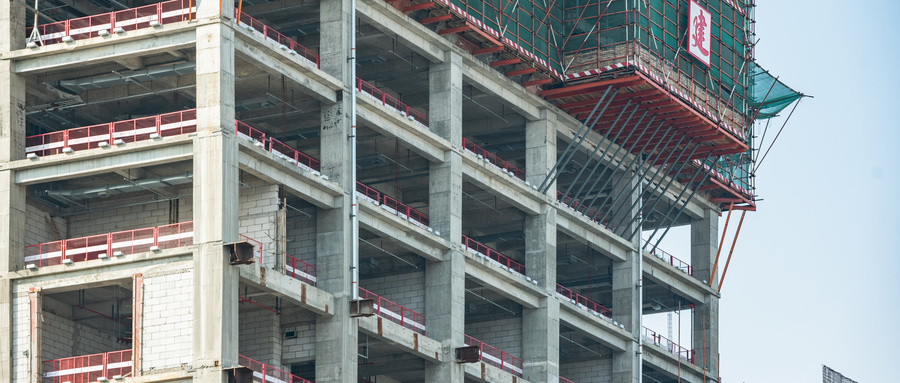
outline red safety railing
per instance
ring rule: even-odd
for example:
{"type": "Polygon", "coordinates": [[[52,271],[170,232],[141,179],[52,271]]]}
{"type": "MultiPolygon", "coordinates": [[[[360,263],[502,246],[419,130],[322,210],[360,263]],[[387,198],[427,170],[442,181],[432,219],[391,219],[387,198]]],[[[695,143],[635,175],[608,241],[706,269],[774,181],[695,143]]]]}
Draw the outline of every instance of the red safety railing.
{"type": "Polygon", "coordinates": [[[599,215],[596,210],[592,209],[587,209],[587,207],[580,202],[564,194],[560,191],[557,191],[557,200],[567,206],[584,215],[589,218],[596,216],[597,217],[592,220],[602,226],[606,226],[603,220],[603,216],[599,215]]]}
{"type": "Polygon", "coordinates": [[[423,335],[425,334],[425,318],[423,315],[413,311],[360,287],[359,292],[360,297],[364,299],[373,299],[375,302],[375,311],[379,316],[392,321],[423,335]]]}
{"type": "Polygon", "coordinates": [[[462,244],[467,249],[483,256],[502,267],[506,268],[521,275],[523,278],[525,275],[525,266],[484,245],[464,235],[462,237],[462,244]]]}
{"type": "Polygon", "coordinates": [[[390,108],[420,124],[424,127],[428,129],[428,118],[425,114],[418,111],[401,102],[395,98],[382,91],[371,84],[357,77],[357,90],[362,93],[369,96],[386,107],[390,108]]]}
{"type": "Polygon", "coordinates": [[[258,263],[261,265],[263,264],[263,260],[262,256],[263,252],[263,247],[261,242],[243,234],[239,234],[240,240],[250,244],[254,246],[254,253],[258,263]]]}
{"type": "Polygon", "coordinates": [[[488,160],[488,162],[507,173],[511,173],[516,177],[524,181],[525,179],[525,171],[518,168],[501,159],[492,153],[487,151],[465,138],[463,138],[463,148],[483,158],[488,160]]]}
{"type": "Polygon", "coordinates": [[[132,372],[132,349],[125,350],[44,361],[42,374],[44,383],[57,383],[70,382],[74,383],[89,382],[96,382],[100,377],[109,380],[116,376],[124,376],[132,372]]]}
{"type": "Polygon", "coordinates": [[[587,298],[580,294],[576,293],[565,287],[557,283],[557,293],[562,296],[578,305],[584,306],[586,308],[607,318],[612,318],[612,310],[609,309],[587,298]]]}
{"type": "Polygon", "coordinates": [[[196,109],[191,109],[172,113],[104,124],[75,128],[61,131],[26,137],[26,153],[32,153],[41,156],[63,153],[64,148],[69,148],[75,151],[100,147],[102,142],[114,146],[116,139],[126,143],[147,140],[154,134],[164,137],[196,132],[196,109]]]}
{"type": "Polygon", "coordinates": [[[562,383],[574,383],[574,381],[567,379],[561,376],[559,376],[559,382],[562,383]]]}
{"type": "Polygon", "coordinates": [[[98,259],[102,256],[126,255],[149,251],[154,247],[164,249],[191,245],[193,240],[193,221],[182,223],[96,235],[26,246],[25,251],[25,264],[41,267],[60,264],[66,261],[77,262],[98,259]]]}
{"type": "Polygon", "coordinates": [[[289,255],[285,255],[285,274],[291,277],[315,286],[316,284],[316,267],[289,255]]]}
{"type": "MultiPolygon", "coordinates": [[[[193,1],[187,0],[173,0],[145,6],[51,23],[37,26],[40,37],[44,46],[65,41],[80,40],[123,31],[131,31],[148,28],[157,25],[169,24],[191,19],[196,17],[196,7],[192,5],[193,1]]],[[[28,36],[33,32],[30,28],[26,31],[28,36]]]]}
{"type": "Polygon", "coordinates": [[[479,347],[479,360],[521,377],[523,376],[523,364],[521,359],[514,357],[507,353],[465,334],[465,344],[471,346],[475,346],[479,347]]]}
{"type": "Polygon", "coordinates": [[[657,247],[657,248],[650,253],[654,255],[658,258],[678,269],[685,272],[689,275],[692,275],[692,267],[689,263],[685,262],[674,256],[657,247]]]}
{"type": "Polygon", "coordinates": [[[265,146],[267,141],[267,137],[265,133],[245,123],[235,120],[235,133],[236,135],[245,139],[257,142],[265,146]]]}
{"type": "Polygon", "coordinates": [[[315,52],[305,47],[293,40],[287,37],[276,30],[269,27],[250,16],[243,11],[239,16],[236,8],[235,13],[239,19],[240,24],[251,29],[264,39],[272,41],[280,45],[284,49],[295,53],[317,67],[319,67],[319,57],[315,52]]]}
{"type": "Polygon", "coordinates": [[[277,368],[273,366],[262,363],[239,354],[239,364],[253,371],[253,375],[252,382],[259,383],[271,383],[275,382],[280,383],[312,383],[311,381],[301,378],[286,371],[277,368]]]}
{"type": "Polygon", "coordinates": [[[644,342],[653,344],[669,352],[690,363],[694,363],[694,351],[684,348],[677,343],[664,337],[652,330],[646,327],[643,327],[642,338],[644,342]]]}
{"type": "Polygon", "coordinates": [[[235,134],[240,137],[258,143],[258,145],[266,149],[270,152],[283,159],[308,171],[318,173],[321,168],[319,161],[309,156],[274,138],[268,136],[263,132],[245,123],[235,120],[235,134]]]}
{"type": "Polygon", "coordinates": [[[385,210],[404,219],[417,226],[423,229],[429,230],[429,217],[425,214],[407,205],[400,202],[395,199],[361,183],[357,182],[356,190],[358,196],[363,198],[382,207],[385,210]]]}

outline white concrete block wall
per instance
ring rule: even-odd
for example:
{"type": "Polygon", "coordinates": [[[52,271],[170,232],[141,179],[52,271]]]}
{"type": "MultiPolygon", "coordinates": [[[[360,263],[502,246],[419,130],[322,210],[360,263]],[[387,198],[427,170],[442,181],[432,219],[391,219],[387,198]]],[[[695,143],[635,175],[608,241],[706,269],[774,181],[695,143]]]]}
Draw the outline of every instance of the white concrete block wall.
{"type": "MultiPolygon", "coordinates": [[[[26,227],[25,242],[26,246],[36,244],[50,242],[58,240],[52,229],[47,221],[48,214],[43,210],[29,202],[26,206],[26,227]]],[[[60,239],[66,238],[66,220],[62,218],[57,217],[53,219],[59,232],[60,239]]]]}
{"type": "Polygon", "coordinates": [[[612,361],[610,357],[572,363],[565,363],[565,356],[561,356],[560,361],[560,376],[575,382],[582,383],[608,383],[612,381],[612,361]]]}
{"type": "Polygon", "coordinates": [[[29,302],[27,294],[20,294],[13,297],[12,302],[13,307],[12,328],[12,337],[13,379],[15,383],[23,383],[28,382],[28,371],[29,357],[23,354],[29,350],[30,335],[29,302]]]}
{"type": "Polygon", "coordinates": [[[522,342],[523,336],[522,321],[520,317],[505,316],[497,318],[493,320],[473,323],[466,323],[464,333],[520,359],[522,358],[522,342]]]}
{"type": "Polygon", "coordinates": [[[286,310],[282,312],[281,325],[281,331],[295,331],[298,337],[290,339],[284,339],[282,335],[282,364],[286,366],[285,370],[289,370],[290,365],[296,363],[314,360],[315,356],[315,315],[307,311],[304,311],[294,307],[286,310]]]}
{"type": "Polygon", "coordinates": [[[280,316],[270,311],[249,303],[242,303],[239,310],[239,354],[269,365],[280,366],[282,353],[280,316]]]}
{"type": "Polygon", "coordinates": [[[275,223],[278,207],[278,185],[269,184],[262,180],[248,175],[244,173],[242,186],[240,190],[239,203],[239,233],[258,241],[262,244],[263,264],[268,267],[274,267],[275,261],[274,253],[275,245],[275,223]]]}
{"type": "MultiPolygon", "coordinates": [[[[70,318],[45,311],[43,315],[43,326],[41,334],[42,346],[42,360],[48,360],[95,354],[128,349],[130,345],[118,343],[117,336],[74,321],[70,318]]],[[[111,328],[115,326],[109,319],[99,318],[93,321],[98,325],[109,325],[111,328]]]]}
{"type": "Polygon", "coordinates": [[[360,287],[391,301],[425,316],[427,326],[427,314],[425,311],[425,275],[424,271],[410,273],[384,276],[383,277],[362,279],[360,281],[360,287]]]}
{"type": "Polygon", "coordinates": [[[314,266],[316,265],[316,215],[317,209],[313,207],[310,207],[301,209],[302,213],[288,208],[287,237],[287,254],[314,266]]]}
{"type": "Polygon", "coordinates": [[[183,364],[189,364],[192,358],[193,308],[193,277],[189,270],[180,270],[175,272],[156,275],[149,274],[144,277],[142,366],[144,374],[171,369],[180,369],[183,364]]]}

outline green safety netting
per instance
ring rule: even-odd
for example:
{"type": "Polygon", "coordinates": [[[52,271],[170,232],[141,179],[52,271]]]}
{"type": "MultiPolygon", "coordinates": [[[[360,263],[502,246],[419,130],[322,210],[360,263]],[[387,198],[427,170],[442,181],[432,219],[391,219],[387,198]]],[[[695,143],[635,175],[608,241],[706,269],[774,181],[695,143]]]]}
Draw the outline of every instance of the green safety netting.
{"type": "Polygon", "coordinates": [[[749,106],[760,111],[759,112],[756,119],[767,119],[775,116],[794,101],[804,96],[803,94],[792,89],[779,80],[757,64],[756,62],[751,62],[750,69],[750,91],[748,99],[749,106]]]}

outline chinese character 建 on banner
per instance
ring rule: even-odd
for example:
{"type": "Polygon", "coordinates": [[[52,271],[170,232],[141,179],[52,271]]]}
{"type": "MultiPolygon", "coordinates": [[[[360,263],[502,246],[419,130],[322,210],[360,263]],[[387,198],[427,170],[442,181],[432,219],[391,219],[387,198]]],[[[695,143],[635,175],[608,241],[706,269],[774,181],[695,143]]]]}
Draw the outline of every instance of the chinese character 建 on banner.
{"type": "Polygon", "coordinates": [[[687,39],[687,46],[689,53],[708,67],[710,66],[710,56],[711,30],[712,26],[711,21],[711,14],[704,8],[692,0],[690,4],[689,19],[689,27],[687,39]]]}

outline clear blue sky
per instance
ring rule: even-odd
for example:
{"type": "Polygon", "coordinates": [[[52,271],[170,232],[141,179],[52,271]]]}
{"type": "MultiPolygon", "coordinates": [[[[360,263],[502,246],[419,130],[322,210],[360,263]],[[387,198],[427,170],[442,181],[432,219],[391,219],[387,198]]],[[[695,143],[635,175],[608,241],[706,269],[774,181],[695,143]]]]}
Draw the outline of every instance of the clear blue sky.
{"type": "MultiPolygon", "coordinates": [[[[724,382],[820,382],[822,363],[861,383],[897,382],[900,351],[900,185],[900,86],[900,33],[896,23],[900,12],[900,1],[866,1],[758,0],[756,33],[761,40],[755,55],[760,64],[793,88],[816,97],[802,102],[758,172],[757,185],[759,211],[747,214],[723,287],[720,316],[721,374],[724,382]]],[[[667,246],[689,259],[685,230],[670,233],[667,246]]],[[[773,119],[766,141],[770,141],[784,119],[773,119]]],[[[728,237],[733,237],[738,217],[733,215],[728,237]]],[[[682,316],[682,328],[686,327],[689,316],[682,316]]],[[[726,239],[724,256],[731,241],[726,239]]]]}

